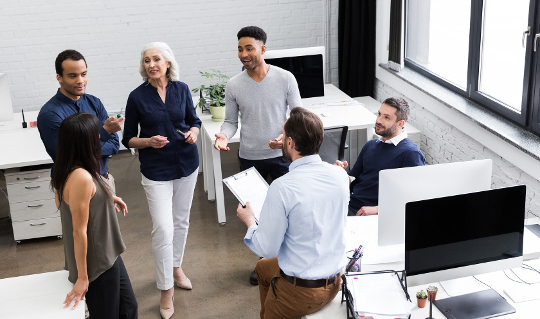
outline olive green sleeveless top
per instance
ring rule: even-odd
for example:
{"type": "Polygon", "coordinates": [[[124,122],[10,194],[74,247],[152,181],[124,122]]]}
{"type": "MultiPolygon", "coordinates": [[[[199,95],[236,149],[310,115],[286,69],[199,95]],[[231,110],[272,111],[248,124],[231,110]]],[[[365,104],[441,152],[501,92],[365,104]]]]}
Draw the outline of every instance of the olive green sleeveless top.
{"type": "MultiPolygon", "coordinates": [[[[113,201],[108,197],[106,192],[102,189],[99,183],[94,180],[96,191],[90,202],[89,211],[89,216],[87,228],[87,272],[90,283],[96,279],[113,265],[116,259],[121,253],[125,251],[125,246],[123,242],[113,201]]],[[[78,274],[74,248],[72,213],[69,206],[62,200],[60,208],[65,258],[65,267],[69,272],[69,281],[73,283],[77,282],[78,274]]]]}

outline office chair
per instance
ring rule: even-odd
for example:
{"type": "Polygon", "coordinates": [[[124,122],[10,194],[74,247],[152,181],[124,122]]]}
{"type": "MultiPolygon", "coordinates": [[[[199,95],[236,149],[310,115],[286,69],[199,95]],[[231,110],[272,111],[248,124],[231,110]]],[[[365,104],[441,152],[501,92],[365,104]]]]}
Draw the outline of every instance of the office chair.
{"type": "Polygon", "coordinates": [[[349,147],[346,143],[346,139],[348,130],[348,126],[337,126],[324,129],[324,139],[320,148],[319,154],[322,160],[333,165],[336,160],[344,161],[344,157],[345,149],[349,147]]]}

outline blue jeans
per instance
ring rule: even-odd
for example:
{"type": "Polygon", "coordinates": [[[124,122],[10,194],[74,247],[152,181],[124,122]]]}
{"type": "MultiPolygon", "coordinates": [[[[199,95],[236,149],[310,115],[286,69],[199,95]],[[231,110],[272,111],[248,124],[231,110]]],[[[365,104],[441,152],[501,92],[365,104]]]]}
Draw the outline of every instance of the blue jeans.
{"type": "Polygon", "coordinates": [[[240,170],[242,171],[252,167],[254,167],[266,181],[269,174],[273,180],[274,180],[288,173],[290,163],[284,160],[282,156],[279,157],[261,160],[250,160],[244,159],[239,157],[240,163],[240,170]]]}

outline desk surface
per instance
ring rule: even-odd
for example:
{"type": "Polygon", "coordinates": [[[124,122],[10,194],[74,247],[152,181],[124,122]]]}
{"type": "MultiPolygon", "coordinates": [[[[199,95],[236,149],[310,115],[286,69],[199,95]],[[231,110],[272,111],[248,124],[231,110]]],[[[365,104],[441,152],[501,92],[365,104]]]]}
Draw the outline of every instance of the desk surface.
{"type": "Polygon", "coordinates": [[[0,300],[2,305],[0,307],[0,318],[5,319],[32,319],[39,318],[43,319],[48,318],[53,319],[80,319],[85,318],[85,304],[82,300],[74,311],[71,308],[63,309],[63,302],[74,285],[68,281],[68,272],[64,270],[60,271],[9,278],[0,280],[0,300]]]}
{"type": "Polygon", "coordinates": [[[38,129],[29,127],[29,122],[37,119],[39,111],[25,112],[25,119],[28,124],[27,128],[23,129],[21,124],[22,122],[22,115],[18,113],[14,114],[14,120],[7,122],[2,126],[0,126],[0,149],[2,153],[0,157],[0,169],[19,167],[52,163],[52,160],[46,151],[40,137],[38,129]]]}

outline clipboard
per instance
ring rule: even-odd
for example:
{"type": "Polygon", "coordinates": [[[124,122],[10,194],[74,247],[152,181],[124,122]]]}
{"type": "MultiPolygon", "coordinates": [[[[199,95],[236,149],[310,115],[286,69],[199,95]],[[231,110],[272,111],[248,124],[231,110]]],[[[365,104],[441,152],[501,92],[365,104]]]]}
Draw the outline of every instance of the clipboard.
{"type": "MultiPolygon", "coordinates": [[[[402,271],[386,270],[381,271],[367,272],[363,273],[347,274],[342,274],[342,298],[341,303],[345,302],[347,310],[347,319],[360,319],[364,312],[359,309],[356,309],[356,302],[355,298],[361,298],[361,296],[356,295],[353,287],[352,281],[362,276],[385,275],[391,275],[395,276],[395,282],[402,292],[401,298],[411,302],[407,289],[406,275],[405,270],[402,271]]],[[[403,315],[407,318],[411,318],[410,311],[408,314],[404,314],[391,317],[396,318],[403,318],[403,315]]],[[[376,298],[383,298],[386,296],[376,296],[376,298]]]]}
{"type": "Polygon", "coordinates": [[[250,202],[250,205],[253,210],[257,224],[259,220],[260,215],[267,193],[269,185],[268,184],[254,167],[248,169],[227,178],[223,179],[223,183],[228,187],[242,205],[245,208],[246,202],[250,202]]]}

